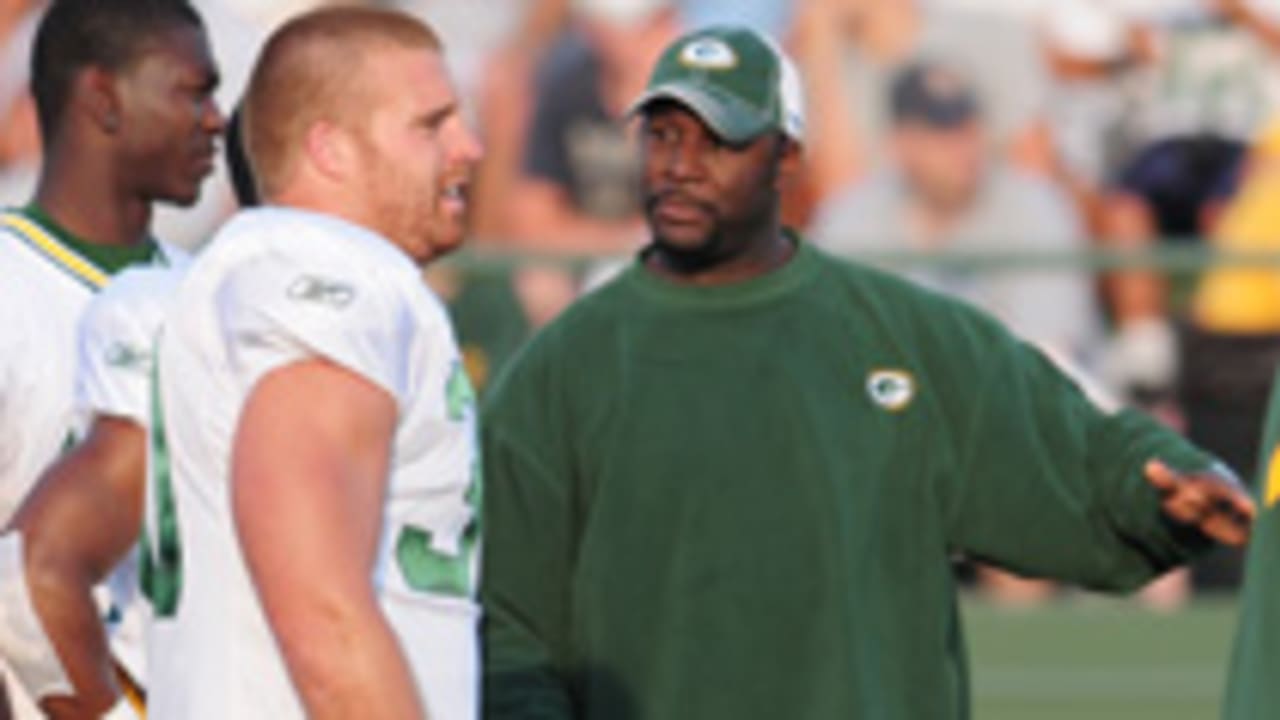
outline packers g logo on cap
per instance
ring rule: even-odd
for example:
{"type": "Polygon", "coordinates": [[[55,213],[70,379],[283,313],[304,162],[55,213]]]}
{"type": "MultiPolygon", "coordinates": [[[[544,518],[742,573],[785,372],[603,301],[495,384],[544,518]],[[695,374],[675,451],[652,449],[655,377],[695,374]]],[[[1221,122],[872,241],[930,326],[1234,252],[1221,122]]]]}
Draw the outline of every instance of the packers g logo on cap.
{"type": "Polygon", "coordinates": [[[872,401],[883,408],[892,412],[897,412],[903,410],[910,404],[914,397],[916,389],[913,376],[904,370],[892,369],[873,370],[867,377],[866,386],[867,392],[872,401]]]}
{"type": "Polygon", "coordinates": [[[679,55],[680,62],[687,66],[702,69],[712,69],[721,70],[735,67],[738,63],[738,56],[728,44],[718,38],[700,38],[689,42],[681,51],[679,55]]]}

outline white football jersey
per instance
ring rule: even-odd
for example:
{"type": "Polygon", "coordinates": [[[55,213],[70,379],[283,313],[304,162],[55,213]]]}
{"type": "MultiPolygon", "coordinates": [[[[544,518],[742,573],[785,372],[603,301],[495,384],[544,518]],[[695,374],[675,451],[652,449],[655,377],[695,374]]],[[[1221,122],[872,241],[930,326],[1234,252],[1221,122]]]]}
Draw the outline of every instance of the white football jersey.
{"type": "MultiPolygon", "coordinates": [[[[150,382],[157,333],[182,277],[186,263],[180,261],[169,267],[149,266],[129,268],[118,274],[89,304],[82,317],[78,342],[78,362],[75,388],[77,413],[86,424],[95,414],[132,420],[149,431],[151,396],[150,382]]],[[[139,585],[138,554],[136,548],[113,572],[105,589],[110,614],[111,646],[114,655],[138,682],[144,682],[146,677],[145,651],[146,647],[145,625],[149,612],[139,585]]]]}
{"type": "MultiPolygon", "coordinates": [[[[93,296],[110,281],[110,272],[82,254],[27,212],[5,211],[0,213],[0,309],[0,525],[6,524],[46,467],[70,444],[82,428],[76,408],[77,336],[82,315],[93,296]]],[[[39,717],[33,703],[14,683],[8,683],[19,720],[39,717]]],[[[185,254],[163,245],[153,261],[163,266],[185,254]]]]}
{"type": "Polygon", "coordinates": [[[153,718],[302,718],[303,712],[241,555],[230,507],[229,470],[233,436],[243,404],[258,380],[270,371],[305,359],[322,358],[355,372],[393,396],[399,410],[378,555],[371,582],[409,662],[424,704],[436,720],[474,719],[478,703],[478,606],[476,600],[479,485],[474,400],[445,310],[406,255],[381,237],[336,218],[298,210],[262,208],[243,211],[226,223],[191,267],[161,334],[158,370],[161,414],[155,419],[171,476],[155,478],[161,517],[147,519],[157,525],[158,572],[169,573],[152,625],[149,712],[153,718]]]}
{"type": "MultiPolygon", "coordinates": [[[[74,404],[77,332],[80,318],[91,297],[110,280],[109,272],[93,263],[26,214],[10,211],[0,214],[0,303],[8,307],[6,314],[18,316],[13,324],[0,325],[0,440],[0,524],[6,523],[46,466],[69,444],[78,429],[74,404]]],[[[165,265],[173,254],[168,247],[156,258],[165,265]]]]}

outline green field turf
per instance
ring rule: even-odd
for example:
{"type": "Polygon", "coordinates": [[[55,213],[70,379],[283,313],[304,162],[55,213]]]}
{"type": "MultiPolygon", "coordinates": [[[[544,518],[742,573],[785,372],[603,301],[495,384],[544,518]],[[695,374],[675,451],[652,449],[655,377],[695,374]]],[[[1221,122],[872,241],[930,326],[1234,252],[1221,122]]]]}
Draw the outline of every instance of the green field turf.
{"type": "Polygon", "coordinates": [[[1090,597],[1077,597],[1034,609],[1006,611],[972,599],[964,604],[964,614],[972,662],[975,720],[1209,720],[1217,718],[1235,624],[1235,604],[1231,599],[1201,600],[1175,613],[1155,613],[1130,602],[1090,597]]]}

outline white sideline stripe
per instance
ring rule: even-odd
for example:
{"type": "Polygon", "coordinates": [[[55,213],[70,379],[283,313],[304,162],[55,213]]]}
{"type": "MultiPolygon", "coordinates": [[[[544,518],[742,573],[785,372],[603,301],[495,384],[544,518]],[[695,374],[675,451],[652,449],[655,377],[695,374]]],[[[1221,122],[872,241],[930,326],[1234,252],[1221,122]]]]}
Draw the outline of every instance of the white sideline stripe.
{"type": "Polygon", "coordinates": [[[1002,666],[983,666],[975,668],[972,674],[975,696],[1002,699],[1082,699],[1086,698],[1185,699],[1217,698],[1221,694],[1225,680],[1225,668],[1205,666],[1178,666],[1159,668],[1137,668],[1126,666],[1080,668],[1076,667],[1039,667],[1031,669],[1002,666]]]}

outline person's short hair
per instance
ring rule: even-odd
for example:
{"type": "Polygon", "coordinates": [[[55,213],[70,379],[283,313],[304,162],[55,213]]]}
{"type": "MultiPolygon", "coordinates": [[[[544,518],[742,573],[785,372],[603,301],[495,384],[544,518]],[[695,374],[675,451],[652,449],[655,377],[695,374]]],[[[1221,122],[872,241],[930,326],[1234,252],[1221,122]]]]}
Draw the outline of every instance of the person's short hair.
{"type": "Polygon", "coordinates": [[[180,26],[193,26],[202,30],[204,26],[199,14],[187,0],[53,0],[40,21],[33,44],[31,60],[31,89],[34,97],[40,130],[47,142],[57,130],[65,114],[75,76],[86,67],[98,67],[108,71],[122,70],[138,59],[154,36],[180,26]]]}
{"type": "Polygon", "coordinates": [[[277,194],[289,176],[308,128],[323,120],[353,128],[369,109],[361,102],[369,91],[369,79],[360,77],[359,64],[372,50],[387,46],[441,51],[439,36],[428,25],[404,13],[373,8],[340,6],[317,10],[299,16],[286,23],[268,39],[253,70],[243,104],[242,131],[244,146],[260,197],[269,198],[277,194]]]}

